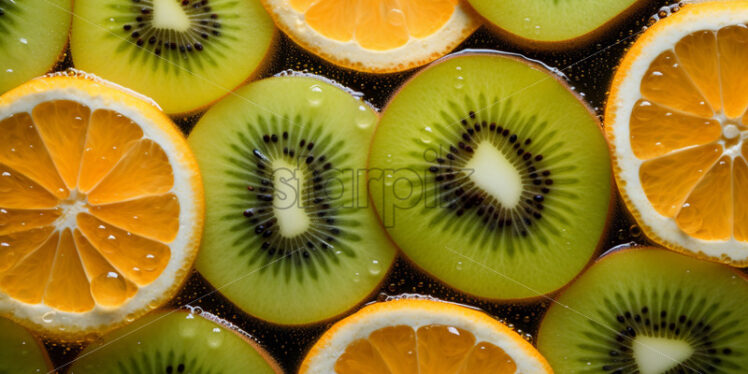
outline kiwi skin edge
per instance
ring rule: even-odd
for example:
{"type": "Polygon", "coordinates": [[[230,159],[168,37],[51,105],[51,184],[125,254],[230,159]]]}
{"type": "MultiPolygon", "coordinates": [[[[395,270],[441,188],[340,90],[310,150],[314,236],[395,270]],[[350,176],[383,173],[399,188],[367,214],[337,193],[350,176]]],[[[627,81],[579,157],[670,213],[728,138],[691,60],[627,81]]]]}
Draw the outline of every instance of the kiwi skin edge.
{"type": "MultiPolygon", "coordinates": [[[[382,223],[382,218],[375,208],[374,212],[387,237],[397,250],[401,258],[405,259],[414,269],[428,276],[437,283],[460,294],[467,295],[475,299],[490,302],[499,301],[503,303],[510,303],[524,305],[532,303],[563,291],[591,266],[597,259],[607,241],[609,228],[615,211],[616,195],[615,183],[611,164],[610,193],[606,221],[600,238],[593,254],[580,272],[561,287],[555,291],[526,298],[510,299],[494,299],[478,296],[464,291],[458,290],[443,282],[411,260],[392,238],[382,223]]],[[[496,52],[473,52],[465,53],[457,52],[443,57],[433,62],[407,79],[391,94],[387,103],[379,112],[384,113],[392,100],[399,94],[402,89],[429,67],[456,57],[489,55],[500,56],[523,63],[548,74],[577,99],[594,119],[608,146],[609,142],[603,130],[599,117],[586,101],[577,93],[569,88],[568,84],[558,76],[539,63],[513,55],[496,52]]],[[[366,173],[366,180],[369,181],[369,163],[371,156],[373,140],[369,146],[366,173]]],[[[369,202],[373,208],[374,200],[368,189],[369,193],[369,202]]],[[[375,134],[378,129],[375,127],[375,134]]]]}
{"type": "Polygon", "coordinates": [[[646,6],[648,2],[647,0],[638,0],[621,12],[616,15],[600,26],[586,33],[575,38],[555,41],[541,41],[529,39],[515,34],[496,25],[478,13],[468,1],[464,1],[464,5],[481,20],[486,29],[497,35],[502,40],[508,41],[517,46],[547,52],[562,52],[590,45],[602,35],[610,31],[615,27],[621,24],[628,18],[646,6]]]}
{"type": "MultiPolygon", "coordinates": [[[[256,352],[268,363],[276,374],[284,374],[284,372],[278,363],[262,346],[249,335],[240,333],[239,327],[234,327],[228,326],[224,320],[219,317],[215,319],[207,318],[198,314],[199,318],[203,318],[219,325],[226,330],[231,332],[253,347],[256,352]]],[[[180,312],[182,309],[174,309],[165,313],[169,313],[180,312]]]]}
{"type": "MultiPolygon", "coordinates": [[[[593,261],[588,267],[608,258],[614,256],[631,251],[646,251],[660,249],[667,249],[652,245],[647,246],[627,247],[607,253],[593,261]]],[[[748,274],[726,264],[718,264],[729,269],[737,276],[747,281],[748,281],[748,274]]],[[[545,316],[550,308],[546,308],[543,312],[543,316],[539,316],[540,320],[537,331],[540,331],[545,321],[545,316]]],[[[564,292],[573,281],[561,288],[559,294],[564,292]]],[[[690,255],[682,253],[678,253],[678,255],[689,257],[697,259],[690,255]]],[[[576,276],[574,280],[575,280],[580,276],[576,276]]],[[[583,271],[580,275],[585,272],[583,271]]]]}

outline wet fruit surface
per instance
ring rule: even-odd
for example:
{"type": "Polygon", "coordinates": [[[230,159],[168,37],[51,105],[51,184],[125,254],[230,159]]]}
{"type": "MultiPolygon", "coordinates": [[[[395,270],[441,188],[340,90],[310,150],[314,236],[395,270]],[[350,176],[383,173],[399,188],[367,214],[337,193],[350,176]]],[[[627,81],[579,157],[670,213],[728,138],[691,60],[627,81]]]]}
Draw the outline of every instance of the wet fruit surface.
{"type": "MultiPolygon", "coordinates": [[[[482,28],[457,49],[484,48],[520,53],[562,70],[577,91],[585,94],[585,99],[600,113],[608,86],[618,60],[635,35],[661,7],[671,2],[657,1],[630,17],[625,23],[602,38],[597,43],[581,49],[568,50],[563,53],[544,53],[525,50],[500,39],[482,28]]],[[[331,322],[300,328],[288,328],[271,325],[248,316],[230,303],[207,283],[195,271],[178,297],[170,303],[174,306],[189,304],[198,306],[232,322],[258,339],[288,372],[295,372],[305,353],[324,331],[331,326],[331,322]]],[[[368,301],[383,300],[390,295],[409,293],[427,294],[443,299],[476,306],[505,321],[530,339],[535,335],[541,317],[552,301],[544,299],[525,305],[490,303],[457,293],[422,273],[402,259],[398,259],[391,273],[384,282],[382,288],[368,301]]],[[[288,69],[305,70],[326,76],[364,94],[365,98],[379,108],[383,107],[393,90],[413,73],[409,72],[372,77],[337,68],[306,52],[283,36],[269,66],[262,76],[267,77],[288,69]]],[[[646,240],[638,227],[625,214],[625,210],[619,202],[614,209],[615,218],[602,247],[607,248],[630,243],[646,244],[646,240]]],[[[78,345],[64,345],[48,342],[56,367],[71,361],[82,348],[78,345]]],[[[199,115],[176,120],[186,134],[199,119],[199,115]]]]}

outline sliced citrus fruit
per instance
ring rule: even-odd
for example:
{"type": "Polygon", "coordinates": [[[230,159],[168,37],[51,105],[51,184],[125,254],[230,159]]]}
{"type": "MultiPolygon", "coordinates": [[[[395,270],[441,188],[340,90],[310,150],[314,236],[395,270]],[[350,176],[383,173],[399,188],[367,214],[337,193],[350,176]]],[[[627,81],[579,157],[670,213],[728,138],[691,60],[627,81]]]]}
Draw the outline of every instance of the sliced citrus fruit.
{"type": "Polygon", "coordinates": [[[748,1],[706,2],[685,5],[680,11],[649,28],[632,47],[623,60],[615,76],[606,110],[605,126],[612,149],[616,180],[628,208],[650,238],[669,248],[701,257],[736,265],[748,265],[748,257],[748,156],[748,65],[744,64],[748,56],[748,1]]]}
{"type": "Polygon", "coordinates": [[[72,72],[32,80],[0,96],[0,133],[4,134],[0,147],[0,312],[28,327],[53,335],[73,336],[102,332],[131,320],[163,303],[175,293],[188,273],[197,251],[202,230],[203,192],[197,165],[184,137],[167,117],[153,104],[107,82],[72,72]]]}
{"type": "Polygon", "coordinates": [[[479,25],[472,13],[457,0],[262,0],[278,27],[304,48],[337,65],[365,72],[384,73],[407,70],[427,63],[449,52],[471,34],[479,25]]]}
{"type": "Polygon", "coordinates": [[[483,312],[454,304],[427,299],[414,299],[410,298],[372,304],[337,323],[320,338],[307,355],[301,366],[300,374],[334,373],[339,374],[445,374],[553,373],[551,367],[532,345],[512,330],[483,312]]]}

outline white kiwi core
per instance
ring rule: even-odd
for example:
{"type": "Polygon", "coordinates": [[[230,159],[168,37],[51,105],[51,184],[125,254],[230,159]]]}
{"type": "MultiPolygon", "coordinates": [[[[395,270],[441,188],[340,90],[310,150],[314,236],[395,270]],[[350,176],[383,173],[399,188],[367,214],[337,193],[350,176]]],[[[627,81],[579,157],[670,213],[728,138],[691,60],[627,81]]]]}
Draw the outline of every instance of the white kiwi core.
{"type": "Polygon", "coordinates": [[[504,206],[508,208],[512,208],[516,206],[520,199],[523,188],[522,178],[516,167],[493,145],[487,141],[479,143],[472,157],[468,162],[465,167],[470,179],[479,187],[496,199],[504,206]]]}

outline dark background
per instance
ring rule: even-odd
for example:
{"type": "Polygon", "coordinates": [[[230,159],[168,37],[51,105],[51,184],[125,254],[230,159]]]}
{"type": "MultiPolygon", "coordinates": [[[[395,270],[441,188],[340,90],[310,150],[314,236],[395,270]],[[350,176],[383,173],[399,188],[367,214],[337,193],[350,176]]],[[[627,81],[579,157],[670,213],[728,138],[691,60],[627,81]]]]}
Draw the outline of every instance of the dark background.
{"type": "MultiPolygon", "coordinates": [[[[481,28],[455,50],[486,49],[517,53],[561,71],[569,85],[582,95],[601,118],[607,91],[619,59],[648,23],[666,15],[673,8],[678,9],[673,0],[649,0],[640,10],[628,15],[605,33],[589,40],[585,44],[573,45],[555,52],[543,52],[515,44],[503,38],[485,27],[481,28]]],[[[342,316],[328,322],[300,328],[285,328],[263,322],[244,313],[221,295],[195,271],[180,294],[168,304],[170,308],[186,305],[199,306],[204,310],[229,321],[254,337],[280,364],[286,372],[294,374],[307,351],[323,332],[342,316]]],[[[536,333],[541,317],[552,301],[548,297],[522,305],[493,302],[477,299],[455,291],[416,269],[400,256],[380,288],[365,303],[405,293],[428,295],[481,308],[498,319],[502,320],[532,341],[536,333]]],[[[321,75],[364,94],[364,99],[381,109],[394,91],[415,71],[384,75],[362,74],[336,67],[312,55],[294,44],[287,37],[280,35],[268,64],[260,78],[274,75],[286,70],[302,71],[321,75]]],[[[627,215],[621,201],[617,198],[609,230],[598,255],[616,246],[648,244],[639,229],[627,215]]],[[[74,359],[85,344],[62,344],[48,341],[44,342],[51,354],[54,365],[64,371],[64,366],[74,359]]],[[[187,135],[202,114],[185,118],[173,118],[187,135]]],[[[62,71],[71,65],[69,55],[57,66],[62,71]]]]}

